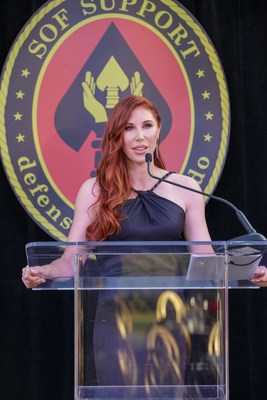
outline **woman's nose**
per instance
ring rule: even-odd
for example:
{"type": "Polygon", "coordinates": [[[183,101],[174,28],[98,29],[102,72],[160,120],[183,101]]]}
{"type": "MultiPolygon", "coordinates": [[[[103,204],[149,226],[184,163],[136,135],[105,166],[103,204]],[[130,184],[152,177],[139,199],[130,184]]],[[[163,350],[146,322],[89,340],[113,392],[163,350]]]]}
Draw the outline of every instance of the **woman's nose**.
{"type": "Polygon", "coordinates": [[[137,129],[136,137],[138,141],[139,139],[139,141],[144,139],[144,135],[143,134],[142,129],[137,129]]]}

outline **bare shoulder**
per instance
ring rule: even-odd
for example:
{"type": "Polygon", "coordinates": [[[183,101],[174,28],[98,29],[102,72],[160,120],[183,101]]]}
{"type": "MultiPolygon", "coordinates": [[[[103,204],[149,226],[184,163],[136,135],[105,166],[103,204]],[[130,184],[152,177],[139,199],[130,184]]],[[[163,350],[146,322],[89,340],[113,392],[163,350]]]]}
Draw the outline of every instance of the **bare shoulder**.
{"type": "Polygon", "coordinates": [[[196,182],[196,180],[189,176],[176,173],[172,174],[170,176],[174,183],[180,184],[193,189],[196,190],[201,191],[200,185],[196,182]]]}
{"type": "MultiPolygon", "coordinates": [[[[161,184],[156,188],[157,193],[163,197],[164,197],[179,205],[184,211],[188,211],[188,209],[198,205],[199,203],[203,202],[203,196],[199,195],[198,193],[194,193],[194,191],[202,193],[200,187],[196,181],[192,178],[188,176],[175,173],[171,173],[167,178],[168,182],[172,182],[174,185],[169,184],[163,180],[161,184]]],[[[165,171],[161,171],[161,176],[164,176],[165,171]]]]}
{"type": "Polygon", "coordinates": [[[98,186],[95,178],[91,178],[83,182],[83,183],[80,188],[76,199],[76,203],[86,202],[87,206],[96,201],[97,198],[99,193],[98,188],[98,186]]]}
{"type": "Polygon", "coordinates": [[[88,179],[82,183],[81,188],[80,186],[79,192],[84,191],[91,191],[89,192],[93,191],[93,189],[97,187],[96,180],[96,178],[90,178],[88,179]]]}
{"type": "Polygon", "coordinates": [[[185,175],[177,174],[172,174],[171,176],[173,182],[184,187],[185,188],[179,189],[181,188],[177,188],[179,195],[180,201],[182,201],[186,210],[191,209],[194,207],[202,207],[204,203],[204,198],[202,194],[202,190],[200,186],[197,181],[193,178],[185,175]],[[186,188],[193,189],[191,190],[187,190],[186,188]]]}

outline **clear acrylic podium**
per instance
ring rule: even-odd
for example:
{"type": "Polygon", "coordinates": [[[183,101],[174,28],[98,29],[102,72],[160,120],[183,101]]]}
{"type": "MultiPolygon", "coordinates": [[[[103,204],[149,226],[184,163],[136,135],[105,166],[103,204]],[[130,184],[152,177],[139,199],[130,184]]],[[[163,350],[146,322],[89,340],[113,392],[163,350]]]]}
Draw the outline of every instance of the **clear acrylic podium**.
{"type": "Polygon", "coordinates": [[[121,242],[73,243],[43,242],[29,243],[26,248],[29,267],[48,264],[57,259],[65,252],[73,252],[73,276],[59,276],[45,281],[37,290],[74,290],[75,318],[75,364],[74,368],[75,382],[75,400],[108,399],[116,400],[171,399],[218,400],[229,399],[228,356],[228,288],[257,288],[249,281],[265,250],[266,241],[248,243],[242,242],[121,242]],[[215,253],[207,249],[211,245],[215,253]],[[194,245],[194,253],[189,253],[194,245]]]}

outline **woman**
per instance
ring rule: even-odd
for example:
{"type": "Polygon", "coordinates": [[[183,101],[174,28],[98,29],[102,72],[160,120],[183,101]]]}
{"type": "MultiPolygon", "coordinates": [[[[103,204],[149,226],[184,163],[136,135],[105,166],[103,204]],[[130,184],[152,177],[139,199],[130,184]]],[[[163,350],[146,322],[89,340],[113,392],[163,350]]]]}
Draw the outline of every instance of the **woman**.
{"type": "MultiPolygon", "coordinates": [[[[202,196],[184,189],[156,180],[148,175],[145,156],[148,152],[154,155],[150,166],[151,174],[160,177],[168,177],[170,181],[200,190],[196,181],[189,177],[166,171],[159,149],[161,119],[155,106],[144,97],[130,96],[119,102],[112,111],[105,128],[102,147],[102,158],[98,167],[96,177],[87,180],[80,188],[76,201],[73,223],[68,236],[68,241],[75,242],[113,240],[164,240],[175,241],[183,239],[190,241],[211,241],[205,218],[204,203],[202,196]]],[[[53,263],[45,268],[24,268],[22,279],[27,288],[31,288],[43,283],[46,277],[71,275],[73,270],[72,255],[66,251],[60,261],[53,263]]]]}
{"type": "MultiPolygon", "coordinates": [[[[129,96],[118,103],[111,112],[104,133],[102,149],[102,158],[98,167],[96,177],[87,180],[80,188],[76,201],[73,223],[68,236],[68,242],[75,242],[113,240],[164,240],[211,241],[205,218],[204,201],[200,195],[164,182],[159,182],[148,175],[145,156],[148,152],[154,155],[150,167],[152,175],[160,177],[168,177],[170,181],[200,190],[195,180],[187,176],[167,172],[159,150],[161,119],[156,107],[146,98],[138,96],[129,96]],[[158,219],[155,226],[155,216],[158,219]],[[160,207],[161,213],[157,212],[160,207]]],[[[22,279],[27,288],[31,288],[43,283],[46,277],[61,276],[71,276],[73,272],[73,264],[72,254],[66,251],[61,259],[44,268],[24,268],[22,279]]],[[[266,268],[260,267],[252,281],[260,286],[266,286],[267,282],[266,268]]]]}
{"type": "MultiPolygon", "coordinates": [[[[148,152],[153,155],[150,167],[152,175],[186,186],[199,191],[199,186],[192,178],[166,171],[159,149],[161,119],[155,106],[144,97],[130,96],[120,101],[112,110],[105,129],[102,148],[102,158],[97,169],[96,178],[88,179],[81,187],[77,196],[73,223],[68,236],[68,242],[103,241],[176,241],[183,240],[195,242],[199,241],[206,242],[211,240],[206,223],[203,197],[198,194],[153,178],[148,174],[145,156],[148,152]]],[[[120,375],[119,365],[113,362],[112,368],[106,368],[110,360],[114,360],[121,346],[114,314],[117,304],[102,296],[97,308],[94,337],[94,352],[103,357],[96,356],[97,385],[120,385],[124,377],[120,375]],[[109,335],[106,334],[107,321],[109,321],[109,335]]],[[[44,267],[23,268],[22,279],[27,288],[32,288],[44,282],[48,278],[73,275],[73,254],[68,248],[61,258],[44,267]]],[[[166,384],[172,384],[177,378],[181,380],[184,374],[186,337],[186,331],[176,333],[175,343],[179,343],[181,355],[181,370],[172,369],[168,371],[166,384]]],[[[260,267],[253,281],[261,286],[265,286],[267,281],[266,268],[260,267]]],[[[139,358],[138,365],[145,365],[143,346],[137,357],[127,349],[132,358],[139,358]]],[[[124,379],[124,384],[136,384],[139,378],[132,373],[135,382],[124,379]]],[[[212,246],[206,245],[202,251],[213,252],[212,246]]],[[[152,373],[142,370],[142,376],[147,378],[152,373]]],[[[191,251],[202,252],[200,247],[192,246],[191,251]]],[[[154,304],[158,301],[159,293],[155,293],[154,304]]],[[[143,377],[140,382],[145,382],[143,377]]]]}
{"type": "MultiPolygon", "coordinates": [[[[150,167],[152,175],[160,177],[168,177],[170,181],[200,190],[195,180],[187,176],[167,172],[159,150],[161,119],[156,107],[144,97],[136,96],[129,96],[118,103],[112,111],[105,128],[102,147],[102,158],[98,167],[96,177],[87,180],[81,187],[77,196],[73,223],[68,236],[68,241],[75,242],[113,240],[165,240],[174,241],[184,239],[188,241],[211,241],[206,223],[203,197],[198,194],[154,179],[148,175],[145,156],[148,152],[154,155],[150,167]]],[[[44,268],[24,268],[22,279],[27,288],[31,288],[43,283],[46,277],[73,275],[72,254],[66,251],[61,259],[44,268]]],[[[267,275],[265,267],[260,267],[253,281],[262,287],[267,285],[267,275]]],[[[213,250],[206,247],[205,251],[213,250]]]]}

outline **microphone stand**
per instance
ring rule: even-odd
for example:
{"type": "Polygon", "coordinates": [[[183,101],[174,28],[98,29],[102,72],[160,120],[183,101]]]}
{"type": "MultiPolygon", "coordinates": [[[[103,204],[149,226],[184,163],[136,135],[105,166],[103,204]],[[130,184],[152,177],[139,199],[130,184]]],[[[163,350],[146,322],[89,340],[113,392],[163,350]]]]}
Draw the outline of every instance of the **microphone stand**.
{"type": "Polygon", "coordinates": [[[147,164],[147,168],[149,176],[160,181],[191,191],[221,202],[227,205],[234,210],[239,221],[247,232],[247,234],[238,237],[232,240],[235,241],[241,241],[245,240],[250,241],[261,241],[267,239],[263,235],[257,232],[252,226],[242,211],[241,211],[233,204],[229,201],[223,198],[200,191],[165,179],[156,176],[151,173],[150,168],[150,164],[152,160],[152,156],[149,152],[145,156],[145,160],[147,164]]]}

